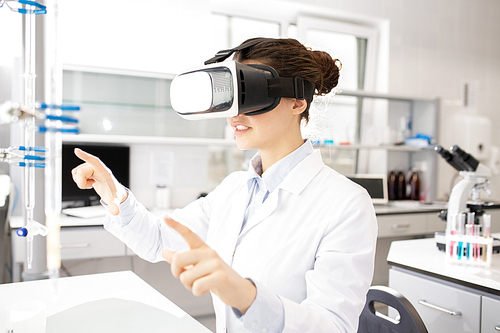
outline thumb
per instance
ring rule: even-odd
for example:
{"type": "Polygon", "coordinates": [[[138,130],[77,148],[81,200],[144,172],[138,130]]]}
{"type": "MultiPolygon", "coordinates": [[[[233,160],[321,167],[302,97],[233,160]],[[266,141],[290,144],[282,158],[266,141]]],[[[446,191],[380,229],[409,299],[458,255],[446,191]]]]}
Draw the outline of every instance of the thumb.
{"type": "Polygon", "coordinates": [[[162,251],[162,255],[166,261],[170,264],[172,263],[172,259],[174,254],[176,254],[176,252],[171,250],[167,248],[164,248],[162,251]]]}

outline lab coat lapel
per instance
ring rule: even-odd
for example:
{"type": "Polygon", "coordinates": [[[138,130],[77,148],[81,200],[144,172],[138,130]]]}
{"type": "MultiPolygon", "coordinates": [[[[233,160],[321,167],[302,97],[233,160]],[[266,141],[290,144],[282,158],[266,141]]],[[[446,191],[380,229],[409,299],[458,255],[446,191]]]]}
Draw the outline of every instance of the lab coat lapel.
{"type": "Polygon", "coordinates": [[[312,154],[308,156],[302,161],[289,173],[278,187],[272,192],[264,203],[247,222],[242,233],[245,233],[271,215],[276,209],[278,205],[280,193],[282,191],[287,191],[299,195],[302,191],[312,180],[324,166],[319,151],[315,150],[312,154]]]}
{"type": "Polygon", "coordinates": [[[274,191],[273,191],[262,205],[247,222],[244,227],[242,234],[245,233],[253,227],[261,222],[272,214],[276,209],[278,204],[279,188],[278,188],[274,191]]]}
{"type": "Polygon", "coordinates": [[[249,196],[248,189],[246,186],[242,186],[239,192],[235,196],[230,207],[231,210],[229,216],[231,220],[224,224],[224,230],[218,230],[221,232],[218,241],[220,242],[218,254],[225,262],[231,264],[232,255],[237,243],[238,237],[240,233],[249,196]]]}

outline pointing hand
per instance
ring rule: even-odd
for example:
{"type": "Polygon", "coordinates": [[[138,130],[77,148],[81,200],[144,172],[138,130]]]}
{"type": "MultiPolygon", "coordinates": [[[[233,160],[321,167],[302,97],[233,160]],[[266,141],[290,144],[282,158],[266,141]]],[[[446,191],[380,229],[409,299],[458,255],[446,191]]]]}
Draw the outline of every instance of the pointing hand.
{"type": "Polygon", "coordinates": [[[85,162],[72,170],[72,178],[80,189],[85,189],[94,188],[97,193],[108,206],[108,210],[111,214],[116,215],[120,214],[119,204],[125,200],[128,196],[127,192],[123,186],[116,180],[111,171],[99,158],[88,153],[80,149],[76,148],[74,152],[76,156],[85,162]]]}
{"type": "Polygon", "coordinates": [[[206,244],[203,241],[199,236],[187,227],[168,217],[164,217],[166,224],[180,234],[189,246],[190,250],[182,253],[177,253],[169,249],[164,249],[162,253],[167,262],[171,264],[171,270],[174,277],[179,278],[182,284],[196,296],[202,295],[210,291],[217,295],[222,301],[232,307],[236,308],[244,314],[253,302],[256,296],[256,288],[254,284],[247,279],[242,277],[220,258],[218,254],[206,244]]]}

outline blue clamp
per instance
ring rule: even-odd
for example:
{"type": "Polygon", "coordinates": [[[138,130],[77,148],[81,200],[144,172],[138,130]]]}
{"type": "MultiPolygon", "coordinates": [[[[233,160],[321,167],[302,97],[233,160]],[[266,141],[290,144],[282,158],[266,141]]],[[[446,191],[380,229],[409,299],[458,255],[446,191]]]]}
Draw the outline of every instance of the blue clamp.
{"type": "Polygon", "coordinates": [[[51,104],[47,104],[43,102],[39,102],[38,104],[37,102],[36,108],[41,109],[59,109],[63,111],[79,111],[80,109],[80,107],[79,106],[63,104],[61,105],[51,104]]]}
{"type": "Polygon", "coordinates": [[[38,2],[30,0],[3,0],[5,1],[0,1],[0,7],[2,7],[4,3],[5,4],[13,11],[22,14],[33,14],[38,15],[45,14],[47,13],[46,6],[38,2]],[[9,2],[15,2],[24,5],[30,6],[36,8],[34,9],[28,9],[20,7],[13,7],[9,5],[9,2]]]}
{"type": "Polygon", "coordinates": [[[20,237],[26,237],[28,233],[28,230],[26,228],[22,227],[23,228],[20,228],[16,230],[16,234],[20,237]]]}

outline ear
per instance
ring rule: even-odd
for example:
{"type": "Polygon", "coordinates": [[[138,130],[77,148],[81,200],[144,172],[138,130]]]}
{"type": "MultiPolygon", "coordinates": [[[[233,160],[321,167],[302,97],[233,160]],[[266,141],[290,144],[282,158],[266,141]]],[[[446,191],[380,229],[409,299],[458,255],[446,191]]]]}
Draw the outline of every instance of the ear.
{"type": "Polygon", "coordinates": [[[292,111],[294,115],[299,115],[303,112],[304,112],[307,107],[307,101],[304,99],[294,99],[294,102],[292,107],[292,111]]]}

